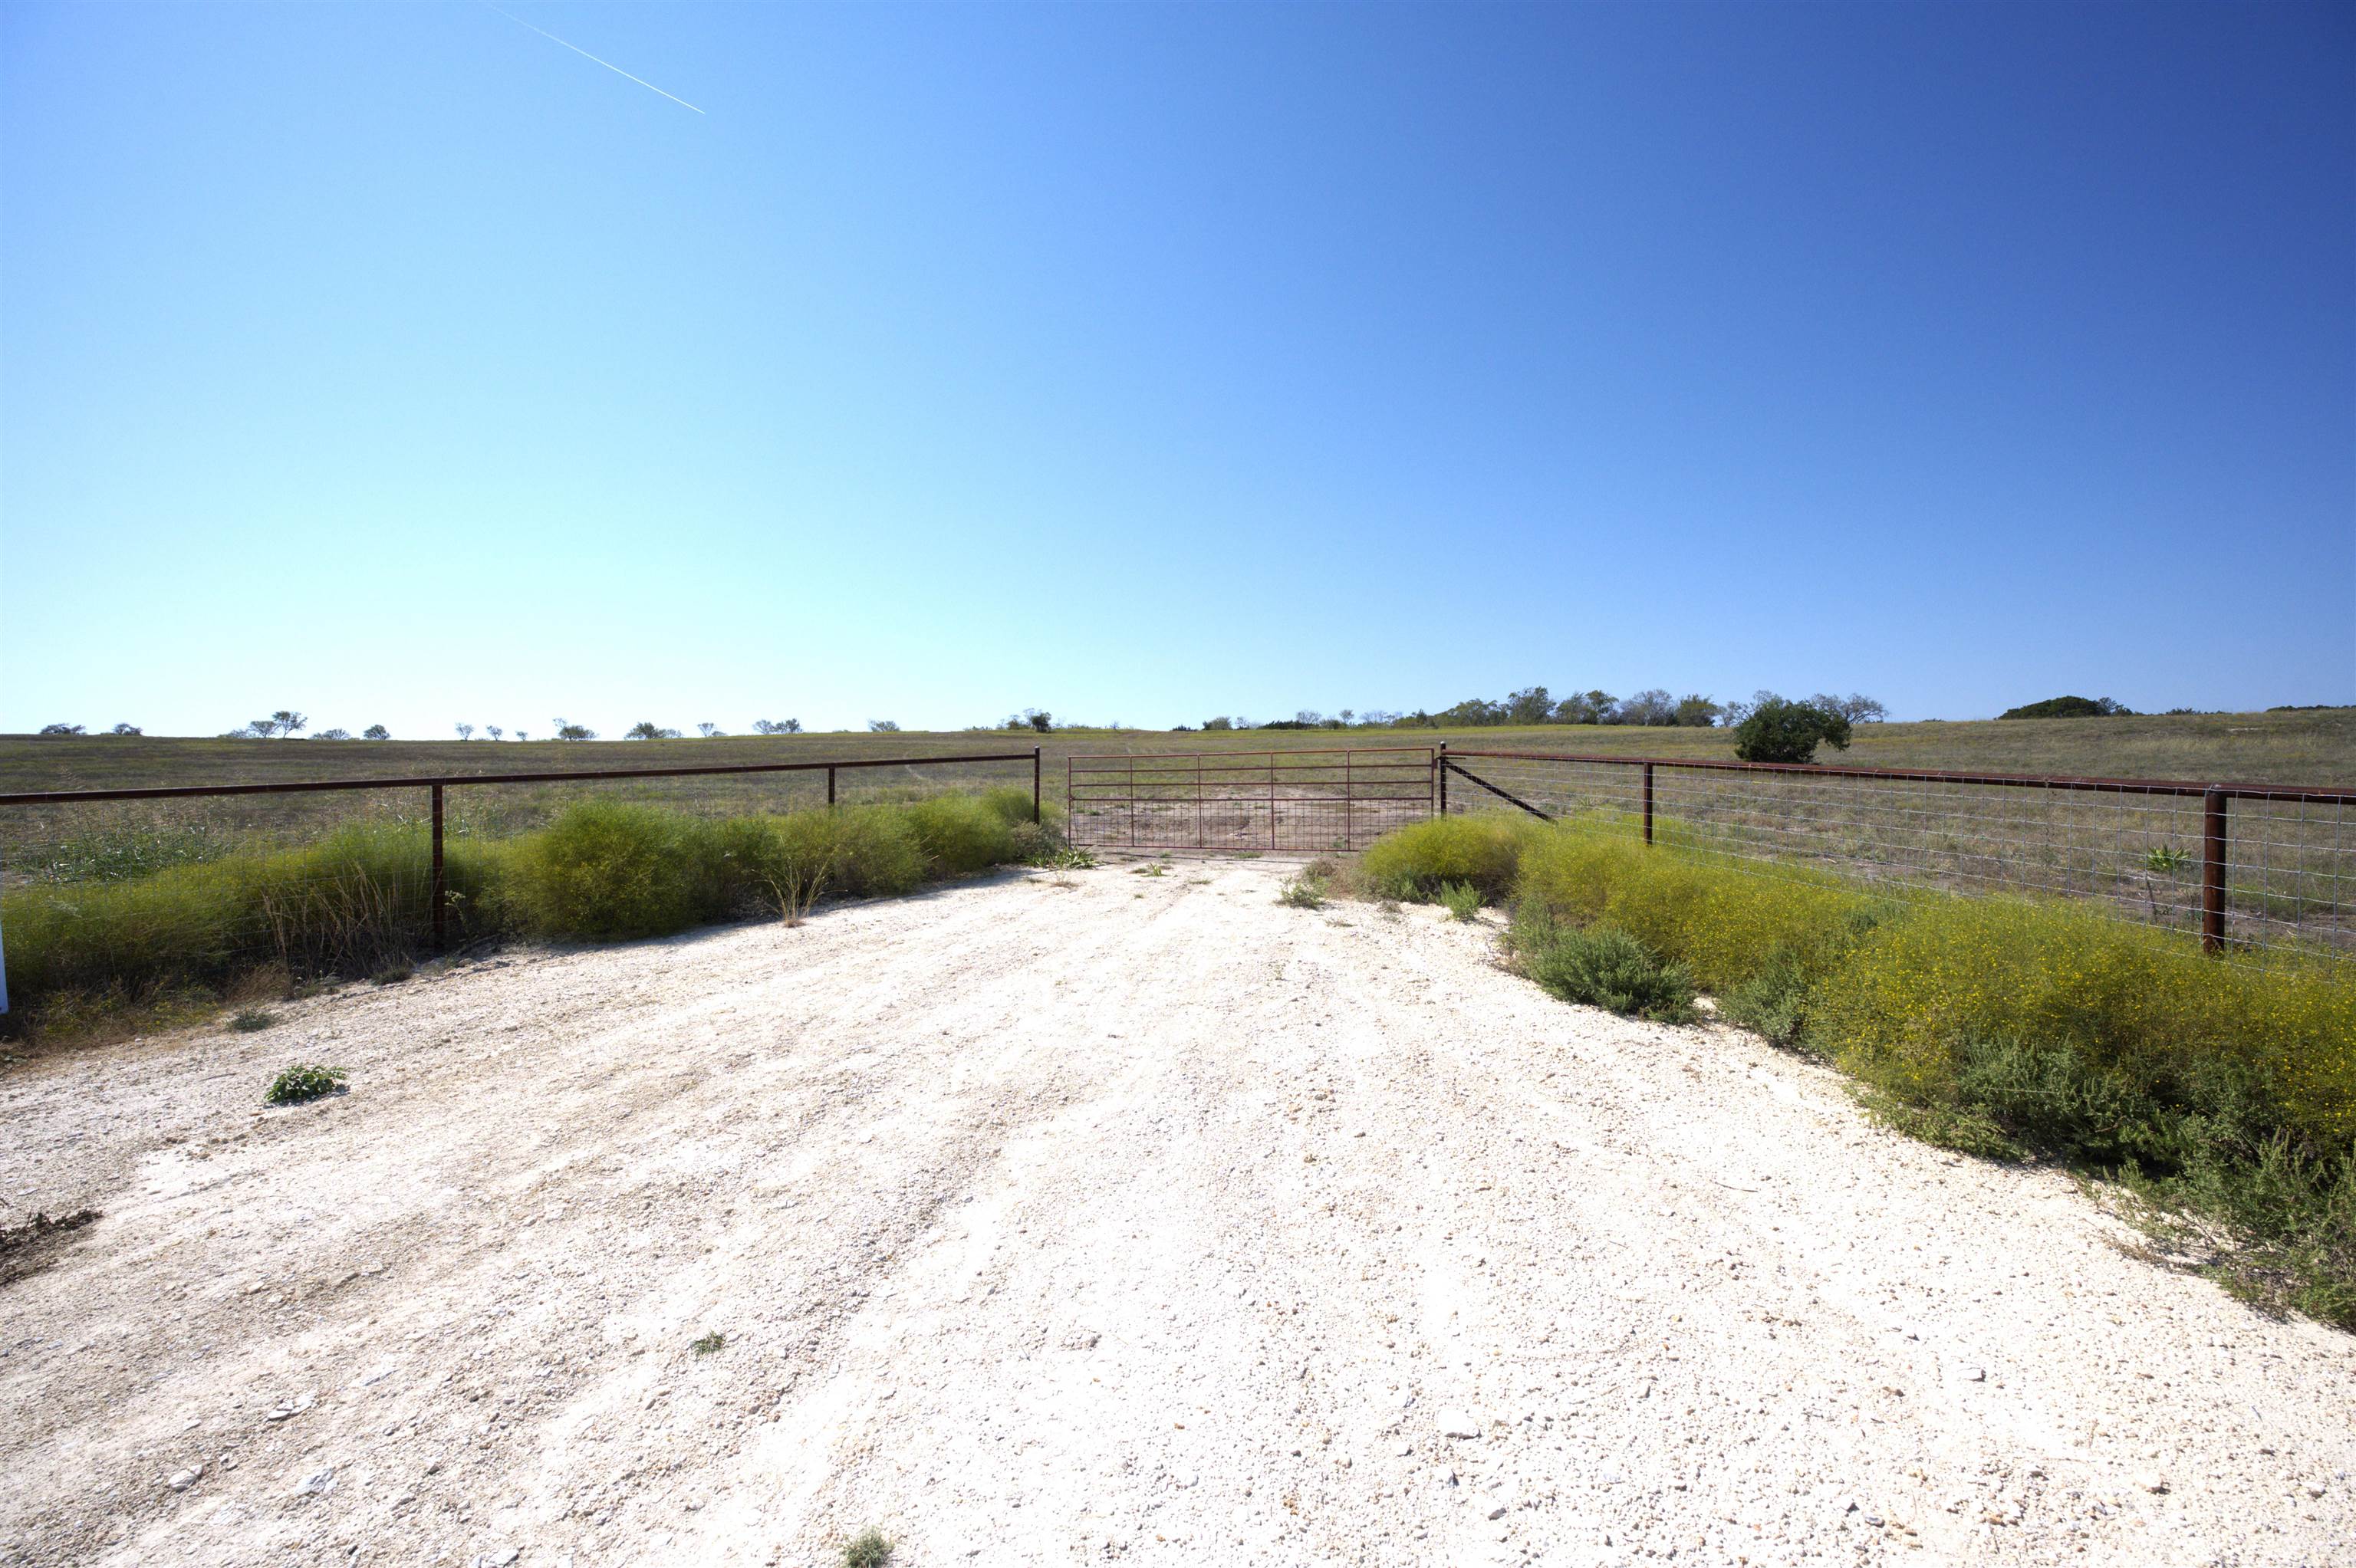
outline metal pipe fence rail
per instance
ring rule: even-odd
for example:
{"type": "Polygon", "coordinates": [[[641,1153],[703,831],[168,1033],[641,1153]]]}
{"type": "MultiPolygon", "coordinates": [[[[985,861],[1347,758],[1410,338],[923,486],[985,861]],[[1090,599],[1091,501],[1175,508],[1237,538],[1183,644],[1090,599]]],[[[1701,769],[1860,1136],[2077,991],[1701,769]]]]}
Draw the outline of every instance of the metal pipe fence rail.
{"type": "Polygon", "coordinates": [[[1363,848],[1380,834],[1432,815],[1438,773],[1430,747],[1314,748],[1182,752],[1076,754],[1066,758],[1067,834],[1075,846],[1101,848],[1180,848],[1235,852],[1345,852],[1363,848]]]}
{"type": "MultiPolygon", "coordinates": [[[[1029,763],[1032,820],[1042,820],[1042,748],[1019,752],[798,762],[406,776],[0,794],[0,809],[92,806],[132,802],[179,802],[236,797],[423,791],[430,841],[429,888],[433,943],[437,951],[447,946],[451,896],[445,881],[445,793],[526,785],[610,785],[626,781],[666,780],[685,781],[739,775],[824,774],[824,801],[830,808],[838,804],[840,773],[864,770],[963,768],[978,764],[1029,763]]],[[[540,812],[520,817],[492,813],[479,820],[494,836],[501,827],[530,826],[548,813],[545,805],[540,812]]],[[[718,805],[757,807],[763,803],[733,796],[718,805]]],[[[340,889],[336,896],[355,896],[355,890],[340,889]]]]}
{"type": "Polygon", "coordinates": [[[1693,852],[1731,858],[1762,869],[1805,865],[1900,889],[2012,892],[2097,899],[2126,917],[2198,935],[2211,952],[2232,946],[2305,951],[2356,959],[2356,789],[2233,783],[2083,777],[1452,749],[1443,743],[1436,752],[1439,811],[1518,810],[1550,820],[1581,822],[1693,852]]]}

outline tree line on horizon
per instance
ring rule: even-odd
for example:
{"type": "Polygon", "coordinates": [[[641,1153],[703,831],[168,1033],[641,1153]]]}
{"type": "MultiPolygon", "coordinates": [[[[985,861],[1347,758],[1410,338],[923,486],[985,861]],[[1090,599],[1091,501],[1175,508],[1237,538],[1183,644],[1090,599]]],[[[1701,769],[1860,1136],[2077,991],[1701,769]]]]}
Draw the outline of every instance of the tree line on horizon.
{"type": "MultiPolygon", "coordinates": [[[[1331,729],[1428,729],[1565,725],[1614,725],[1703,728],[1738,725],[1761,705],[1787,699],[1763,688],[1749,699],[1721,703],[1701,693],[1676,697],[1664,688],[1648,688],[1623,699],[1596,688],[1557,699],[1545,686],[1530,686],[1498,699],[1469,699],[1442,710],[1343,710],[1332,715],[1302,709],[1290,719],[1255,722],[1240,716],[1216,716],[1199,726],[1203,731],[1331,729]]],[[[1853,724],[1881,721],[1888,716],[1884,703],[1858,692],[1842,696],[1822,693],[1804,699],[1805,703],[1853,724]]]]}

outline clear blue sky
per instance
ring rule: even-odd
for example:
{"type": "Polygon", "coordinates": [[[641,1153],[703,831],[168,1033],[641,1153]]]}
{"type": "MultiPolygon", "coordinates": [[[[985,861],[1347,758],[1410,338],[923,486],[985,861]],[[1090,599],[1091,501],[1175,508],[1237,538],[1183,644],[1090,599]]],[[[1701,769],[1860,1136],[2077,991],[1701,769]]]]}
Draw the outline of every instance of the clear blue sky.
{"type": "Polygon", "coordinates": [[[510,6],[511,11],[705,111],[698,114],[480,5],[8,5],[0,11],[0,729],[65,720],[208,734],[288,704],[325,724],[440,736],[458,719],[542,731],[558,713],[615,734],[632,720],[961,726],[1026,706],[1140,725],[1448,702],[1522,686],[1869,691],[1902,717],[1970,717],[2067,690],[2149,708],[2356,699],[2356,12],[2349,6],[510,6]]]}

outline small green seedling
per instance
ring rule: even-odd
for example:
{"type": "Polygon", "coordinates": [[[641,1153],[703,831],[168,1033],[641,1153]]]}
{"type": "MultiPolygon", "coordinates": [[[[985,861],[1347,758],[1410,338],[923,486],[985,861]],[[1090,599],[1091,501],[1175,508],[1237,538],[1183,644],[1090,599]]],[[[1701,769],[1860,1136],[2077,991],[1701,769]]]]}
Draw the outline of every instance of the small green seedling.
{"type": "Polygon", "coordinates": [[[345,1069],[298,1063],[288,1067],[276,1075],[265,1092],[265,1103],[275,1105],[302,1104],[344,1091],[348,1075],[345,1069]]]}
{"type": "Polygon", "coordinates": [[[1324,878],[1305,873],[1282,884],[1278,901],[1288,907],[1309,909],[1322,909],[1326,902],[1328,888],[1324,878]]]}
{"type": "Polygon", "coordinates": [[[723,1349],[726,1343],[725,1335],[713,1330],[691,1342],[691,1350],[699,1357],[712,1354],[723,1349]]]}
{"type": "Polygon", "coordinates": [[[272,1027],[277,1020],[274,1015],[264,1009],[257,1008],[247,1008],[237,1013],[230,1021],[230,1028],[236,1032],[256,1032],[272,1027]]]}
{"type": "Polygon", "coordinates": [[[2190,852],[2172,846],[2162,846],[2149,850],[2145,858],[2145,867],[2153,872],[2172,875],[2191,862],[2192,857],[2190,852]]]}
{"type": "Polygon", "coordinates": [[[884,1568],[891,1561],[894,1547],[876,1528],[870,1527],[843,1545],[841,1560],[844,1568],[884,1568]]]}

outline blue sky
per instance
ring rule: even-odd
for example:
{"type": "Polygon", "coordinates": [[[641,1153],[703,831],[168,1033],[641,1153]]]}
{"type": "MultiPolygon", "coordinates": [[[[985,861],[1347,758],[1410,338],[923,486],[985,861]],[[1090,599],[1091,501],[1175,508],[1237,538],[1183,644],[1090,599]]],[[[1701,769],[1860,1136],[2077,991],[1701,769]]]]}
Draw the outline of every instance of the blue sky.
{"type": "Polygon", "coordinates": [[[439,736],[457,719],[542,731],[558,713],[616,734],[631,720],[962,726],[1027,706],[1141,725],[1452,701],[1515,688],[1867,690],[1901,717],[1971,717],[2067,690],[2151,708],[2356,700],[2356,18],[2349,6],[509,6],[519,16],[702,108],[697,114],[479,5],[9,5],[0,36],[0,730],[63,720],[207,734],[289,704],[328,724],[439,736]]]}

